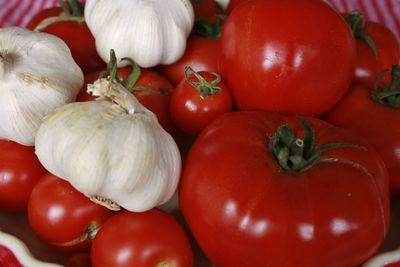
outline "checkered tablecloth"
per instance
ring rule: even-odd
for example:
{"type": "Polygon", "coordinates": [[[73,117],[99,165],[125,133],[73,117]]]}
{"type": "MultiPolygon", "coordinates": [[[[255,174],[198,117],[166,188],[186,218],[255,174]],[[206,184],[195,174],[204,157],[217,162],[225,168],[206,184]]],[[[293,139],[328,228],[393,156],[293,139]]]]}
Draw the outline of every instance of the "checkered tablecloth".
{"type": "MultiPolygon", "coordinates": [[[[362,11],[367,19],[373,21],[382,23],[389,27],[398,38],[400,41],[400,0],[325,0],[340,12],[347,12],[357,10],[362,11]]],[[[4,27],[14,25],[25,26],[31,17],[41,9],[57,5],[57,0],[0,0],[0,27],[4,27]]]]}

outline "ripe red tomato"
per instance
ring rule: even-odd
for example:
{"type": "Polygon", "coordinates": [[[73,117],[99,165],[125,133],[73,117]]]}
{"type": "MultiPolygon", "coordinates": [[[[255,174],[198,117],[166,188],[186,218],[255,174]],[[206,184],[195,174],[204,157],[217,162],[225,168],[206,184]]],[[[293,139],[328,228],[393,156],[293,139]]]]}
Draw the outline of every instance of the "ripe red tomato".
{"type": "Polygon", "coordinates": [[[210,23],[215,23],[220,21],[223,14],[224,13],[222,9],[217,3],[216,1],[212,0],[190,0],[192,4],[194,11],[195,20],[204,20],[210,23]]]}
{"type": "Polygon", "coordinates": [[[219,71],[227,85],[231,90],[238,108],[242,110],[262,109],[287,114],[295,114],[313,116],[320,116],[333,107],[345,93],[353,78],[354,74],[356,50],[354,36],[343,18],[325,2],[312,0],[284,0],[276,1],[254,0],[239,5],[228,17],[224,24],[221,35],[220,46],[219,71]]]}
{"type": "Polygon", "coordinates": [[[33,190],[30,196],[28,204],[28,218],[33,230],[39,238],[51,245],[62,250],[71,251],[79,251],[88,250],[94,235],[98,229],[114,212],[93,202],[88,198],[73,188],[68,182],[57,177],[49,173],[42,177],[33,190]]]}
{"type": "Polygon", "coordinates": [[[219,46],[218,39],[208,38],[192,34],[188,39],[186,49],[184,54],[178,61],[173,64],[167,65],[161,65],[157,67],[157,71],[159,72],[168,79],[176,86],[184,77],[185,66],[190,66],[196,71],[201,71],[216,72],[218,68],[219,46]]]}
{"type": "Polygon", "coordinates": [[[169,214],[157,209],[152,210],[140,213],[136,213],[125,211],[120,212],[109,219],[101,228],[94,239],[91,254],[91,258],[93,267],[103,267],[116,266],[120,267],[153,266],[162,266],[189,267],[193,265],[193,258],[190,244],[183,229],[179,223],[169,214]]]}
{"type": "Polygon", "coordinates": [[[181,210],[194,236],[205,253],[216,266],[309,266],[357,266],[371,256],[380,246],[388,232],[389,216],[388,178],[384,164],[373,148],[355,133],[336,127],[315,118],[306,118],[310,125],[300,123],[299,118],[258,111],[238,111],[224,114],[215,120],[199,135],[188,153],[179,191],[181,210]],[[332,143],[348,144],[330,149],[332,143]]]}
{"type": "Polygon", "coordinates": [[[2,245],[0,245],[0,266],[7,267],[23,267],[16,257],[14,253],[8,248],[2,245]]]}
{"type": "Polygon", "coordinates": [[[0,210],[13,211],[26,211],[29,196],[33,188],[42,176],[47,172],[40,163],[34,151],[34,147],[30,147],[21,145],[12,141],[0,140],[0,210]]]}
{"type": "Polygon", "coordinates": [[[362,13],[358,12],[346,15],[348,23],[352,29],[357,42],[356,41],[357,49],[357,56],[354,83],[360,83],[372,88],[374,86],[375,78],[383,69],[390,68],[394,64],[399,63],[400,53],[399,44],[396,37],[391,31],[391,30],[384,25],[376,22],[365,21],[362,13]],[[368,38],[373,41],[372,47],[367,43],[368,38]],[[376,55],[373,53],[375,48],[376,55]]]}
{"type": "Polygon", "coordinates": [[[227,8],[225,12],[229,15],[233,10],[235,8],[241,4],[247,2],[251,0],[230,0],[228,4],[227,8]]]}
{"type": "MultiPolygon", "coordinates": [[[[66,15],[67,19],[55,22],[39,30],[42,32],[52,34],[62,39],[67,45],[70,48],[72,56],[75,61],[80,67],[85,74],[98,70],[106,66],[106,64],[98,55],[95,45],[95,40],[85,22],[82,14],[75,14],[74,16],[82,19],[82,21],[76,20],[68,20],[72,15],[66,15]]],[[[63,13],[69,14],[60,7],[53,7],[48,9],[44,9],[35,15],[26,26],[29,29],[34,30],[44,20],[52,17],[56,17],[63,13]]]]}
{"type": "Polygon", "coordinates": [[[197,73],[189,67],[186,70],[187,74],[183,80],[178,85],[172,93],[170,105],[170,111],[173,122],[183,131],[192,135],[196,135],[208,125],[212,120],[221,115],[232,110],[232,97],[229,90],[220,78],[219,74],[201,71],[197,73]]]}
{"type": "MultiPolygon", "coordinates": [[[[337,105],[325,116],[325,120],[338,126],[348,128],[357,132],[370,142],[380,154],[385,163],[389,173],[391,194],[400,195],[400,126],[400,104],[395,107],[386,106],[374,100],[373,96],[374,92],[369,87],[360,84],[358,85],[353,85],[337,105]]],[[[398,95],[394,95],[393,102],[399,103],[400,87],[397,79],[397,87],[394,83],[393,91],[398,95]]],[[[398,79],[400,78],[400,65],[397,65],[397,70],[398,79]]]]}
{"type": "MultiPolygon", "coordinates": [[[[147,108],[157,115],[158,120],[165,130],[174,136],[176,133],[176,128],[173,124],[170,115],[169,108],[171,95],[173,88],[172,84],[164,77],[156,72],[149,69],[141,69],[141,73],[139,78],[134,86],[140,89],[134,90],[133,95],[147,108]],[[145,87],[149,90],[139,88],[141,87],[145,87]]],[[[87,88],[87,84],[93,83],[94,81],[98,79],[101,71],[96,71],[85,76],[84,84],[75,101],[81,102],[94,100],[96,97],[93,96],[86,92],[87,88]]],[[[127,78],[132,71],[132,67],[124,67],[117,70],[119,77],[123,80],[127,79],[127,78]]]]}

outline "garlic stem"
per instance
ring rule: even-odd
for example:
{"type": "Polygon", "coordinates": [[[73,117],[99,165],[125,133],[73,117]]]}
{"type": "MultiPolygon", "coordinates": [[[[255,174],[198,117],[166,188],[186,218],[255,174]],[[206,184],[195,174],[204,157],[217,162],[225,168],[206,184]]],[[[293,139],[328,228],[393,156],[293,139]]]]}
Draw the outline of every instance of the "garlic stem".
{"type": "Polygon", "coordinates": [[[1,52],[0,53],[0,78],[3,78],[5,74],[6,63],[7,63],[6,57],[5,53],[1,52]]]}
{"type": "Polygon", "coordinates": [[[87,88],[88,88],[88,92],[95,96],[104,97],[108,98],[124,109],[127,113],[131,115],[135,113],[139,113],[143,111],[143,107],[137,99],[126,89],[119,83],[115,81],[110,81],[106,79],[102,78],[94,82],[94,84],[89,84],[87,88]]]}
{"type": "Polygon", "coordinates": [[[57,16],[49,17],[45,19],[35,27],[34,31],[36,31],[40,32],[44,30],[47,27],[55,23],[65,21],[74,21],[79,23],[84,21],[84,17],[75,17],[66,15],[63,11],[61,14],[57,16]]]}

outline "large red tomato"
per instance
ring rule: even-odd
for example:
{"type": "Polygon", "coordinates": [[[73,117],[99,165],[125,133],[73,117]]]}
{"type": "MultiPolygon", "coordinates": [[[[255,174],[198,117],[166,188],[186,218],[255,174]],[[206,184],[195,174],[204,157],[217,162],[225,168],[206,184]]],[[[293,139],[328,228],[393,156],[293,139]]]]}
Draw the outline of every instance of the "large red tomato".
{"type": "Polygon", "coordinates": [[[114,213],[112,211],[93,202],[87,197],[73,188],[68,182],[57,177],[49,173],[42,177],[33,190],[30,196],[28,204],[28,218],[34,232],[45,242],[52,245],[57,248],[70,251],[79,251],[86,250],[90,247],[92,239],[104,221],[114,213]]]}
{"type": "Polygon", "coordinates": [[[29,196],[33,188],[42,176],[47,172],[40,163],[34,151],[34,147],[30,147],[21,145],[12,141],[0,140],[0,210],[15,211],[22,211],[26,210],[29,196]]]}
{"type": "Polygon", "coordinates": [[[377,153],[357,135],[347,130],[335,127],[321,120],[308,118],[300,124],[299,118],[258,111],[243,111],[227,113],[218,118],[199,135],[188,153],[179,192],[182,212],[192,232],[204,251],[216,266],[277,266],[281,267],[296,266],[318,267],[325,266],[357,266],[371,256],[377,250],[387,234],[389,219],[388,177],[384,164],[377,153]]]}
{"type": "Polygon", "coordinates": [[[375,78],[383,69],[390,68],[394,64],[399,63],[400,51],[398,40],[388,27],[382,24],[364,20],[363,14],[359,12],[355,12],[355,13],[347,15],[347,20],[352,30],[357,41],[357,57],[354,82],[363,84],[371,88],[374,86],[375,78]]]}
{"type": "Polygon", "coordinates": [[[43,21],[47,19],[56,18],[62,14],[64,15],[63,19],[55,21],[44,27],[40,27],[39,31],[55,35],[63,40],[71,50],[72,57],[82,70],[86,74],[103,68],[106,64],[98,55],[95,45],[95,40],[85,22],[83,15],[83,8],[78,0],[67,1],[70,2],[75,2],[77,8],[73,10],[66,4],[65,9],[58,7],[54,7],[47,9],[41,11],[33,17],[26,27],[32,30],[36,29],[43,21]]]}
{"type": "Polygon", "coordinates": [[[392,84],[391,90],[388,90],[390,85],[385,85],[386,90],[378,89],[378,96],[374,96],[375,92],[370,88],[364,85],[353,85],[339,103],[325,117],[326,120],[336,125],[354,130],[368,140],[380,154],[385,163],[389,173],[391,192],[396,195],[400,194],[400,120],[400,88],[399,84],[400,74],[400,65],[395,65],[393,69],[393,74],[397,76],[392,84]],[[378,102],[379,94],[384,97],[378,102]],[[390,96],[390,91],[392,92],[392,96],[390,96]]]}
{"type": "Polygon", "coordinates": [[[110,218],[101,228],[94,239],[91,254],[92,263],[93,267],[108,267],[112,266],[125,267],[148,267],[158,266],[191,267],[193,264],[193,258],[190,244],[183,229],[179,223],[169,214],[157,209],[139,213],[123,211],[110,218]]]}
{"type": "Polygon", "coordinates": [[[238,108],[244,110],[263,109],[288,114],[297,114],[313,116],[320,116],[334,106],[345,93],[353,78],[354,74],[356,50],[354,37],[344,18],[323,1],[307,0],[284,0],[276,1],[254,0],[242,4],[236,7],[225,22],[222,31],[220,42],[220,51],[219,72],[231,90],[238,108]]]}

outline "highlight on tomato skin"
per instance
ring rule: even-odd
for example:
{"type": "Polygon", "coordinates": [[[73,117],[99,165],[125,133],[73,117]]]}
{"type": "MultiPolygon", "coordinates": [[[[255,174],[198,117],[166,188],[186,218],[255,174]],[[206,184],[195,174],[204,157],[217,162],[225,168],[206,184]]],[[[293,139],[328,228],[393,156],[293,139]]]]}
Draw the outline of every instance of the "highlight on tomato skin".
{"type": "Polygon", "coordinates": [[[138,213],[122,211],[114,215],[101,227],[94,240],[91,252],[91,258],[93,267],[105,267],[114,266],[125,267],[148,266],[160,266],[191,267],[194,263],[191,245],[187,236],[181,225],[172,215],[171,215],[156,208],[145,212],[138,213]]]}
{"type": "Polygon", "coordinates": [[[34,188],[30,196],[28,204],[28,219],[34,233],[42,240],[58,250],[70,252],[82,252],[87,251],[91,248],[92,241],[98,230],[101,226],[114,212],[93,202],[87,197],[75,189],[66,181],[47,172],[40,180],[34,188]]]}

